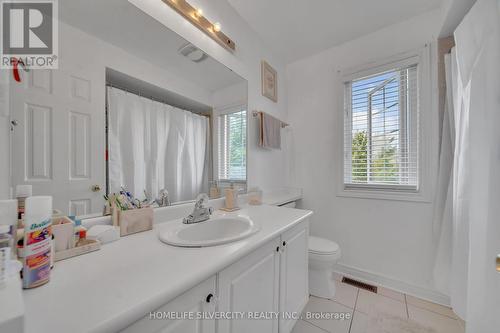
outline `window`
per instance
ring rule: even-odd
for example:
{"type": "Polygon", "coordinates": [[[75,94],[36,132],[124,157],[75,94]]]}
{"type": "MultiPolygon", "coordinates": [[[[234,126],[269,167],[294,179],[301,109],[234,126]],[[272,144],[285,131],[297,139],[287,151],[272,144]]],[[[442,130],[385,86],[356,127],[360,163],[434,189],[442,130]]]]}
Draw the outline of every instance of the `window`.
{"type": "Polygon", "coordinates": [[[344,189],[367,189],[416,192],[419,186],[418,141],[418,104],[417,64],[406,64],[401,67],[395,67],[367,76],[358,77],[345,82],[344,148],[344,189]]]}
{"type": "Polygon", "coordinates": [[[239,111],[223,114],[218,116],[217,124],[218,130],[218,174],[219,180],[242,181],[246,181],[246,161],[247,111],[239,107],[239,111]]]}

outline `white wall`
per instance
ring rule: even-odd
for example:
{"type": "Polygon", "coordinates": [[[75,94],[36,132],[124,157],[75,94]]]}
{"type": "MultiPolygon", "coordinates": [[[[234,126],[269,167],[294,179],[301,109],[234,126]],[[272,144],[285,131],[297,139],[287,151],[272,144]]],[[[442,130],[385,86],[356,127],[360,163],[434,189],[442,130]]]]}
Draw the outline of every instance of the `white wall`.
{"type": "Polygon", "coordinates": [[[248,87],[247,82],[243,81],[242,82],[217,90],[213,93],[212,98],[212,105],[214,109],[218,109],[233,105],[242,104],[240,103],[246,104],[247,102],[248,87]]]}
{"type": "Polygon", "coordinates": [[[458,25],[462,20],[465,15],[470,9],[474,4],[477,0],[444,0],[441,6],[441,12],[442,22],[439,37],[446,37],[451,36],[458,25]]]}
{"type": "MultiPolygon", "coordinates": [[[[73,68],[78,68],[84,71],[100,74],[103,81],[93,83],[104,87],[105,83],[105,69],[108,67],[159,87],[208,105],[212,105],[212,93],[207,89],[196,84],[133,55],[126,51],[91,35],[63,22],[59,22],[60,65],[60,69],[73,68]]],[[[104,109],[105,102],[101,101],[104,109]]]]}
{"type": "MultiPolygon", "coordinates": [[[[129,0],[168,27],[244,78],[248,80],[248,111],[261,110],[286,121],[287,114],[286,105],[285,72],[285,65],[272,51],[271,47],[265,44],[251,28],[225,0],[194,0],[189,2],[193,5],[201,7],[206,17],[212,21],[221,23],[222,31],[236,42],[236,50],[235,54],[230,53],[160,1],[154,0],[129,0]],[[278,71],[278,104],[261,95],[261,91],[260,60],[265,60],[278,71]]],[[[286,185],[285,159],[286,141],[282,151],[262,150],[257,145],[257,123],[255,119],[249,117],[249,133],[248,180],[249,186],[259,186],[265,189],[270,189],[286,185]]]]}
{"type": "MultiPolygon", "coordinates": [[[[432,204],[428,202],[413,202],[337,197],[340,163],[342,148],[337,131],[343,110],[339,103],[343,92],[338,71],[360,66],[405,52],[423,48],[426,43],[436,40],[440,15],[439,9],[383,29],[289,65],[287,69],[287,80],[289,115],[293,136],[293,156],[295,168],[291,174],[291,185],[304,188],[302,207],[313,210],[311,233],[335,240],[341,246],[342,254],[339,269],[373,282],[388,284],[394,288],[441,302],[447,302],[447,298],[436,294],[431,286],[432,266],[432,204]]],[[[437,148],[430,152],[432,159],[432,184],[437,170],[437,148]]],[[[437,106],[433,99],[432,110],[424,110],[437,118],[437,106]]],[[[437,126],[427,129],[437,139],[437,126]]],[[[433,91],[437,91],[435,77],[433,77],[433,91]]]]}

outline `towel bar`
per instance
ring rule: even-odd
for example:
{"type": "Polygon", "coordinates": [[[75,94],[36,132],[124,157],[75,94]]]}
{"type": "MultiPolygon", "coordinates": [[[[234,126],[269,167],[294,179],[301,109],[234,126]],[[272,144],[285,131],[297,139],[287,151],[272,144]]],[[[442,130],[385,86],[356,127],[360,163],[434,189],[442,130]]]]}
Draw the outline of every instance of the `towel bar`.
{"type": "MultiPolygon", "coordinates": [[[[256,118],[258,117],[260,113],[265,113],[262,111],[253,111],[252,114],[253,117],[256,118]]],[[[284,128],[289,126],[289,124],[284,122],[280,120],[281,124],[281,127],[284,128]]]]}

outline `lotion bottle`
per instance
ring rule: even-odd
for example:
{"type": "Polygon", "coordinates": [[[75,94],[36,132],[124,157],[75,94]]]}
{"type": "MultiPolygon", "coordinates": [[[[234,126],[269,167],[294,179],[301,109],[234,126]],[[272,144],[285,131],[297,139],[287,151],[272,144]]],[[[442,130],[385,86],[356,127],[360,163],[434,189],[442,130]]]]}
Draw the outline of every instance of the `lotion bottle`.
{"type": "Polygon", "coordinates": [[[226,188],[224,191],[225,195],[225,208],[228,210],[235,210],[239,209],[238,202],[238,190],[235,188],[233,183],[231,183],[230,188],[226,188]]]}

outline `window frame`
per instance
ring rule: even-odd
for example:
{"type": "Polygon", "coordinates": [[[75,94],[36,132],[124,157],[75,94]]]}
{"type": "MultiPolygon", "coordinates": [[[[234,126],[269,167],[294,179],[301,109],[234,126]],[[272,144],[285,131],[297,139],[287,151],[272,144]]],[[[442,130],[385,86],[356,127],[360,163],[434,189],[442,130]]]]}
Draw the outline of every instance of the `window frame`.
{"type": "Polygon", "coordinates": [[[438,139],[433,130],[431,114],[433,110],[432,93],[434,82],[431,75],[430,46],[426,46],[419,50],[405,53],[353,68],[336,71],[339,77],[337,88],[339,99],[338,109],[339,113],[339,142],[341,142],[339,149],[339,164],[337,196],[344,197],[409,201],[431,202],[430,193],[430,180],[431,176],[430,163],[431,141],[438,139]],[[347,96],[345,88],[346,84],[360,78],[385,72],[395,68],[407,67],[412,65],[417,65],[417,82],[418,88],[417,105],[418,109],[417,138],[417,187],[401,185],[377,184],[349,184],[345,182],[345,167],[350,164],[351,157],[346,155],[345,144],[346,136],[346,100],[347,96]]]}
{"type": "Polygon", "coordinates": [[[249,115],[247,103],[242,101],[226,105],[220,107],[214,108],[213,126],[214,130],[213,141],[214,152],[216,153],[214,157],[214,162],[213,179],[217,181],[219,185],[223,187],[227,184],[233,183],[245,187],[247,183],[248,179],[248,144],[249,122],[249,115]],[[219,116],[235,113],[242,111],[246,111],[246,156],[245,179],[225,179],[219,178],[219,152],[219,138],[220,136],[218,122],[219,124],[219,116]]]}

